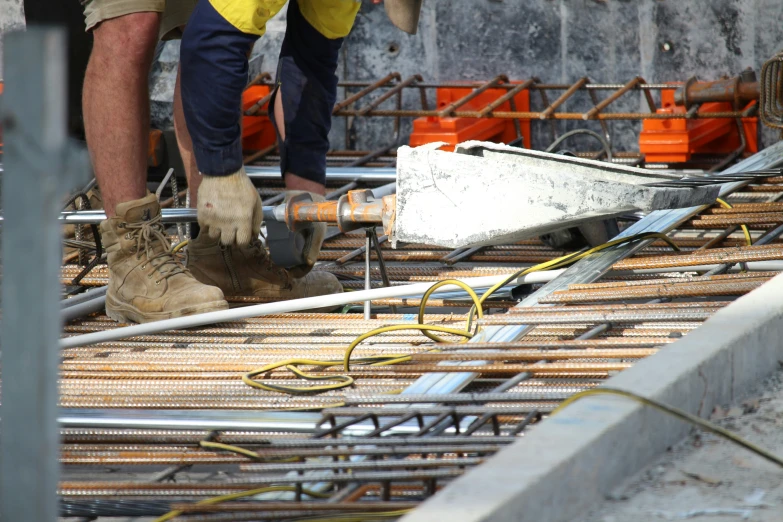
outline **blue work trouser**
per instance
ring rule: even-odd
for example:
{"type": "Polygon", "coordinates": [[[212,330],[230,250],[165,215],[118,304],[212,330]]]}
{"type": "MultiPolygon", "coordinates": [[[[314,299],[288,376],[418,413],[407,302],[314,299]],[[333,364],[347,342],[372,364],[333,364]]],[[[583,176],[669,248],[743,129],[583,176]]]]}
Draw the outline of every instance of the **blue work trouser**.
{"type": "MultiPolygon", "coordinates": [[[[183,35],[181,47],[181,85],[186,124],[192,139],[197,166],[202,174],[214,176],[229,175],[239,170],[243,163],[241,140],[242,93],[248,83],[248,55],[258,36],[241,32],[222,17],[207,0],[200,0],[190,19],[183,35]]],[[[281,157],[281,174],[289,173],[323,184],[325,180],[326,154],[329,148],[328,135],[331,125],[331,112],[336,100],[337,78],[335,74],[343,38],[329,39],[318,32],[301,14],[297,0],[289,0],[287,27],[280,55],[275,91],[269,105],[270,118],[274,121],[273,110],[275,98],[281,95],[284,115],[285,140],[278,139],[281,157]]]]}

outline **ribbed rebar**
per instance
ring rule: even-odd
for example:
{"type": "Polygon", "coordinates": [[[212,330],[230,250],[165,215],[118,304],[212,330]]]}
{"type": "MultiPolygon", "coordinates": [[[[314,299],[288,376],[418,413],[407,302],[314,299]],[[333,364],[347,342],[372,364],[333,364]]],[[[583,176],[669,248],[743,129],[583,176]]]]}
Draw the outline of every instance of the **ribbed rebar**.
{"type": "Polygon", "coordinates": [[[664,268],[682,266],[693,266],[698,265],[749,262],[753,261],[776,260],[783,259],[783,245],[774,244],[770,245],[715,249],[680,255],[674,255],[651,257],[640,257],[623,260],[613,265],[613,270],[624,270],[654,268],[664,268]]]}
{"type": "Polygon", "coordinates": [[[730,282],[681,283],[622,288],[608,288],[604,290],[570,291],[556,292],[538,300],[543,304],[555,304],[625,300],[626,299],[641,299],[718,296],[736,296],[743,295],[757,288],[766,282],[768,278],[759,278],[746,281],[730,282]]]}

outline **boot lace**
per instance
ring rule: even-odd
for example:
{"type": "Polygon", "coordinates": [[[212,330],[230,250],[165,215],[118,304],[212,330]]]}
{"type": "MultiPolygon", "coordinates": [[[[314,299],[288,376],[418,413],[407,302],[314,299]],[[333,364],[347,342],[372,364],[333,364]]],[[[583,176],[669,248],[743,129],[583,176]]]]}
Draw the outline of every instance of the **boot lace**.
{"type": "Polygon", "coordinates": [[[129,239],[136,239],[136,259],[140,260],[144,254],[149,262],[161,278],[155,281],[157,285],[163,280],[177,274],[185,273],[188,269],[171,253],[171,246],[163,231],[162,216],[159,214],[148,221],[137,223],[125,223],[125,228],[129,230],[129,239]],[[163,248],[156,248],[160,244],[163,248]]]}

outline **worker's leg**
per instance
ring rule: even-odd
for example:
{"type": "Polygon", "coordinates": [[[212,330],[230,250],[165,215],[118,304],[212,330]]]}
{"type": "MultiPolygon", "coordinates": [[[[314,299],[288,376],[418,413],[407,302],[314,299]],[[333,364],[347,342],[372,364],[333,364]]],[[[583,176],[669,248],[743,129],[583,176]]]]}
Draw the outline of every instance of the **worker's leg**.
{"type": "MultiPolygon", "coordinates": [[[[359,5],[354,2],[343,2],[337,5],[323,0],[290,0],[289,5],[286,32],[281,50],[277,75],[277,89],[273,97],[272,119],[277,129],[281,160],[281,168],[289,198],[301,191],[309,192],[315,200],[322,199],[325,192],[326,157],[329,147],[328,135],[331,127],[331,113],[336,100],[337,82],[336,71],[343,38],[350,31],[359,5]]],[[[305,262],[294,268],[294,274],[306,274],[316,262],[326,230],[326,224],[315,224],[304,245],[305,262]]]]}
{"type": "MultiPolygon", "coordinates": [[[[173,100],[173,120],[178,147],[185,171],[192,207],[196,207],[198,190],[201,180],[193,152],[193,145],[184,118],[181,96],[181,76],[182,72],[180,67],[177,72],[173,100]]],[[[161,25],[161,36],[163,40],[181,39],[189,19],[199,0],[168,0],[161,25]]]]}
{"type": "Polygon", "coordinates": [[[100,226],[103,243],[108,255],[109,281],[106,299],[106,313],[117,321],[145,322],[224,309],[228,306],[220,289],[198,282],[172,253],[161,223],[160,206],[155,196],[146,191],[146,155],[149,136],[149,112],[148,75],[158,37],[164,0],[90,0],[85,7],[88,30],[92,30],[95,42],[86,74],[83,101],[87,140],[108,217],[100,226]]]}
{"type": "Polygon", "coordinates": [[[274,96],[273,119],[277,128],[281,154],[281,169],[288,190],[305,190],[323,195],[325,191],[326,154],[329,148],[328,134],[331,127],[331,112],[336,100],[337,82],[336,73],[341,45],[353,23],[359,4],[352,2],[344,2],[337,7],[323,0],[290,0],[289,5],[286,32],[280,54],[277,77],[278,89],[274,96]]]}
{"type": "MultiPolygon", "coordinates": [[[[193,149],[199,172],[204,176],[199,191],[199,220],[202,228],[201,233],[188,247],[188,268],[198,280],[221,287],[226,295],[253,295],[280,299],[306,297],[343,291],[334,275],[318,272],[299,278],[293,277],[285,270],[272,264],[265,250],[256,237],[251,237],[249,245],[221,245],[217,236],[211,236],[214,221],[225,222],[225,217],[218,220],[214,216],[235,216],[235,220],[247,220],[255,211],[245,188],[237,186],[236,180],[246,180],[241,149],[241,97],[247,82],[248,53],[267,21],[284,2],[269,0],[264,3],[269,9],[258,8],[258,12],[263,11],[265,16],[253,21],[259,26],[250,27],[236,16],[238,2],[200,0],[183,35],[181,50],[181,88],[184,119],[192,139],[193,149]]],[[[250,184],[253,199],[260,203],[257,192],[250,184]]]]}
{"type": "Polygon", "coordinates": [[[197,208],[197,196],[202,177],[199,173],[195,158],[193,151],[193,144],[185,122],[181,96],[181,72],[178,71],[175,87],[173,109],[173,116],[174,124],[178,146],[185,170],[191,202],[191,207],[197,208]]]}
{"type": "MultiPolygon", "coordinates": [[[[150,12],[136,12],[98,21],[92,28],[94,44],[85,75],[83,94],[83,106],[86,136],[97,181],[100,187],[107,215],[113,217],[117,203],[144,198],[146,191],[147,151],[150,119],[148,75],[157,42],[161,14],[151,9],[150,12]]],[[[161,0],[155,7],[162,11],[165,3],[161,0]]]]}

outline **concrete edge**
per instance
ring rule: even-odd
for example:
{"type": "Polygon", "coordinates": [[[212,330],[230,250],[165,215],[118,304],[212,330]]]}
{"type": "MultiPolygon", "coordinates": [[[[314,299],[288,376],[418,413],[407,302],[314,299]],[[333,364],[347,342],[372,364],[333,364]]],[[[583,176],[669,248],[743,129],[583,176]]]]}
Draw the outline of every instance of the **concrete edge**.
{"type": "MultiPolygon", "coordinates": [[[[625,479],[638,472],[656,457],[685,436],[691,427],[669,416],[625,398],[605,396],[582,399],[544,422],[523,439],[496,454],[484,464],[468,472],[401,520],[408,522],[447,520],[451,522],[501,521],[562,522],[575,520],[600,502],[625,479]]],[[[783,273],[756,290],[740,298],[714,315],[695,331],[607,381],[607,386],[629,390],[704,417],[710,414],[714,406],[733,402],[751,392],[758,383],[775,372],[783,355],[783,277],[783,273]]]]}

